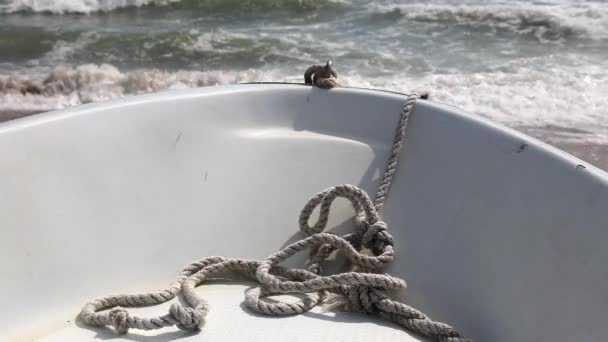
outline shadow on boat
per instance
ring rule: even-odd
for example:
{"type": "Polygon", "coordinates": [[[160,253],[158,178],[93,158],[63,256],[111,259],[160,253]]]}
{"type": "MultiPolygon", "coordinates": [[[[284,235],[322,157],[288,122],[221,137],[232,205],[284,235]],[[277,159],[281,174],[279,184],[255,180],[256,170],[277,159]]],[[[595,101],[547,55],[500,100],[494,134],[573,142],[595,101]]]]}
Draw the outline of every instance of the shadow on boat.
{"type": "Polygon", "coordinates": [[[195,331],[183,331],[183,330],[163,332],[151,336],[147,335],[141,335],[130,331],[128,334],[120,335],[108,327],[92,327],[85,324],[78,317],[75,321],[76,326],[83,329],[89,330],[95,333],[94,339],[105,340],[111,340],[115,339],[128,340],[136,342],[153,342],[172,341],[181,339],[195,335],[199,332],[195,331]]]}

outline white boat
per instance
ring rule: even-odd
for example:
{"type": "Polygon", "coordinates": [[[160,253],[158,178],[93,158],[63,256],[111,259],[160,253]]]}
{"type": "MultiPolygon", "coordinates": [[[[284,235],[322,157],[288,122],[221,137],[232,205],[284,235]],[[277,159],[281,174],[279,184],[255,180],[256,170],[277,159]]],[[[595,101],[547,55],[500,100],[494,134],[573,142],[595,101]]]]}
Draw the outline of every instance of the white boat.
{"type": "MultiPolygon", "coordinates": [[[[0,275],[0,340],[81,341],[104,339],[131,341],[426,341],[395,324],[367,314],[318,310],[292,317],[268,318],[253,314],[240,306],[247,283],[215,282],[199,287],[211,308],[202,332],[192,333],[173,328],[116,335],[112,329],[86,327],[76,318],[84,302],[111,293],[148,291],[166,286],[189,261],[212,255],[262,259],[299,238],[297,215],[310,196],[329,186],[350,182],[373,194],[387,158],[404,96],[396,93],[347,88],[323,90],[308,86],[280,84],[251,84],[167,92],[81,106],[0,124],[0,275]]],[[[516,341],[606,341],[605,324],[608,320],[608,174],[544,143],[461,110],[431,101],[418,101],[409,125],[407,140],[383,214],[396,243],[396,259],[386,271],[407,281],[408,288],[394,295],[437,320],[444,321],[475,341],[511,342],[516,341]]],[[[330,217],[330,227],[344,225],[352,216],[352,209],[342,200],[330,217]]],[[[139,315],[148,316],[166,312],[167,305],[132,310],[139,315]]]]}

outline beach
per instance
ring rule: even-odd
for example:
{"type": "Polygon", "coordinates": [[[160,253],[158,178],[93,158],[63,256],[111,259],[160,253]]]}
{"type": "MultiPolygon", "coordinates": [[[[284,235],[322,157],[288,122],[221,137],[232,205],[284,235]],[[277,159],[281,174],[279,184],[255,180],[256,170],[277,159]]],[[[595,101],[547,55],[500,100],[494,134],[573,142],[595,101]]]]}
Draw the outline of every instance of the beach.
{"type": "Polygon", "coordinates": [[[25,111],[4,110],[0,110],[0,122],[3,122],[31,115],[37,114],[37,112],[25,111]]]}
{"type": "Polygon", "coordinates": [[[553,145],[587,162],[594,166],[608,172],[608,145],[604,144],[599,144],[564,142],[558,142],[553,145]]]}

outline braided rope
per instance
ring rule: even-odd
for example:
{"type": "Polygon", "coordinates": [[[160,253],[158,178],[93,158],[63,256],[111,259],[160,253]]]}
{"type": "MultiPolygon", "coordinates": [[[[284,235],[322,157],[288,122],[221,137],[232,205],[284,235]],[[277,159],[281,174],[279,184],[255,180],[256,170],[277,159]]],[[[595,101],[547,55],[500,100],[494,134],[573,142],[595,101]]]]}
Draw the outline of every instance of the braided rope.
{"type": "Polygon", "coordinates": [[[396,128],[393,143],[391,150],[391,154],[387,162],[385,171],[374,201],[374,205],[376,210],[380,211],[384,205],[385,200],[391,185],[393,177],[396,172],[398,159],[404,142],[406,138],[406,129],[410,115],[413,111],[417,98],[428,99],[429,95],[428,91],[422,91],[420,92],[414,92],[406,98],[400,114],[399,122],[396,128]]]}
{"type": "Polygon", "coordinates": [[[239,274],[258,282],[261,286],[246,290],[244,303],[249,309],[265,315],[276,316],[297,315],[308,311],[325,300],[329,291],[345,300],[345,310],[375,313],[400,325],[412,332],[440,342],[470,342],[447,324],[434,321],[419,311],[405,304],[390,299],[387,293],[388,289],[405,289],[406,281],[380,272],[383,268],[394,260],[393,238],[387,231],[387,224],[380,220],[378,212],[382,209],[396,170],[398,158],[404,142],[408,119],[418,98],[428,98],[428,93],[415,93],[408,96],[402,109],[390,156],[374,202],[365,191],[353,185],[346,184],[328,188],[312,196],[300,213],[299,222],[300,230],[309,237],[291,244],[262,261],[219,257],[208,257],[190,264],[183,269],[176,280],[163,290],[142,294],[109,296],[96,299],[86,304],[79,314],[84,323],[93,326],[112,326],[119,334],[127,333],[129,329],[152,330],[175,325],[182,330],[196,330],[203,327],[209,308],[208,303],[196,293],[195,288],[211,277],[227,273],[239,274]],[[355,212],[355,231],[343,236],[323,232],[327,226],[332,202],[339,197],[350,201],[355,212]],[[150,318],[131,316],[125,307],[160,304],[169,301],[179,295],[183,300],[183,304],[175,303],[171,305],[167,314],[150,318]],[[322,264],[333,251],[341,252],[350,263],[350,271],[321,277],[322,264]],[[280,263],[305,250],[310,250],[309,270],[281,267],[280,263]],[[304,293],[304,298],[296,302],[266,302],[262,298],[283,293],[304,293]],[[319,214],[314,225],[308,225],[315,208],[319,208],[319,214]],[[364,249],[370,250],[372,255],[364,253],[364,249]]]}
{"type": "Polygon", "coordinates": [[[338,75],[336,71],[331,67],[331,61],[328,61],[326,65],[312,65],[305,71],[304,76],[305,84],[310,84],[318,87],[324,89],[329,89],[340,86],[340,83],[338,81],[338,75]]]}

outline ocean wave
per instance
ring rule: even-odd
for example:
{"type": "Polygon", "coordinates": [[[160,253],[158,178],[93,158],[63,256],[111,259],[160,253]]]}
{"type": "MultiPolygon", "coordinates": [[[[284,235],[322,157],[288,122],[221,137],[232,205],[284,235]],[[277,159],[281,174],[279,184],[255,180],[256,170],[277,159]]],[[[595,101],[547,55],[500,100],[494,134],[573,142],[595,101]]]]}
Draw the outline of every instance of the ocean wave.
{"type": "Polygon", "coordinates": [[[8,3],[0,7],[0,13],[15,13],[19,12],[57,14],[73,13],[78,14],[88,14],[94,12],[108,12],[119,8],[138,7],[152,5],[164,6],[180,0],[84,0],[86,1],[78,0],[10,0],[8,3]]]}
{"type": "MultiPolygon", "coordinates": [[[[606,70],[601,66],[570,67],[544,68],[516,64],[488,72],[462,73],[457,72],[420,76],[394,75],[390,77],[372,77],[346,71],[341,74],[341,82],[346,85],[406,92],[416,89],[429,89],[432,94],[432,99],[457,106],[513,127],[563,127],[581,132],[577,137],[590,141],[608,143],[608,117],[604,114],[608,104],[608,79],[606,70]]],[[[0,111],[45,111],[63,108],[85,103],[165,90],[260,81],[301,82],[301,75],[293,72],[294,68],[234,71],[182,71],[172,72],[152,69],[128,71],[123,72],[111,65],[98,65],[88,64],[75,67],[58,67],[43,79],[31,79],[0,76],[0,111]]]]}
{"type": "Polygon", "coordinates": [[[565,3],[540,5],[515,2],[511,4],[491,4],[477,5],[465,4],[459,5],[437,4],[428,4],[370,5],[375,16],[384,19],[406,20],[411,22],[459,25],[460,26],[497,32],[508,32],[531,35],[543,41],[563,40],[573,37],[581,37],[593,39],[608,39],[608,6],[600,3],[569,4],[565,3]]]}
{"type": "Polygon", "coordinates": [[[571,131],[577,131],[575,139],[608,144],[608,117],[605,112],[608,107],[608,73],[604,66],[592,65],[574,67],[562,66],[557,67],[548,65],[542,68],[537,65],[523,65],[515,63],[506,67],[486,72],[462,73],[455,71],[450,73],[432,74],[414,78],[399,75],[389,78],[369,78],[358,75],[348,75],[349,83],[363,87],[398,91],[406,93],[414,89],[425,89],[431,91],[431,99],[458,107],[512,127],[525,128],[561,127],[571,131]]]}
{"type": "Polygon", "coordinates": [[[260,11],[275,10],[308,11],[338,6],[342,2],[329,0],[8,0],[8,4],[0,5],[0,13],[35,13],[58,14],[90,14],[96,12],[109,12],[119,9],[149,6],[166,6],[173,5],[179,8],[187,8],[203,10],[210,12],[225,11],[247,11],[256,10],[260,11]]]}
{"type": "Polygon", "coordinates": [[[315,56],[321,54],[326,44],[313,45],[312,38],[298,33],[268,34],[264,35],[246,32],[245,30],[233,32],[221,29],[206,31],[191,29],[187,31],[149,33],[145,32],[125,33],[108,33],[86,32],[70,39],[55,41],[49,50],[32,60],[41,65],[52,66],[64,64],[112,64],[125,69],[152,67],[174,70],[180,68],[197,70],[204,69],[246,69],[286,63],[309,64],[316,62],[315,56]]]}
{"type": "Polygon", "coordinates": [[[45,79],[31,79],[0,75],[0,111],[45,111],[64,108],[85,103],[100,101],[132,95],[154,92],[162,90],[187,88],[257,81],[269,81],[277,78],[280,74],[267,71],[246,70],[238,72],[234,71],[181,71],[173,72],[151,69],[145,69],[122,72],[114,66],[107,64],[98,65],[92,64],[86,64],[75,67],[56,67],[45,79]]]}

